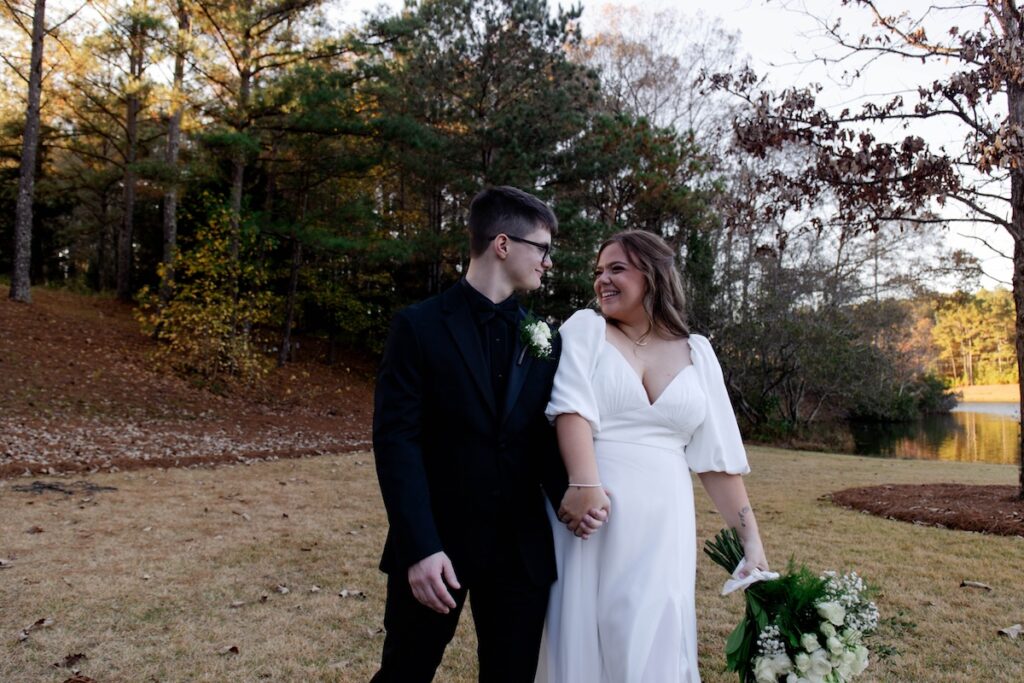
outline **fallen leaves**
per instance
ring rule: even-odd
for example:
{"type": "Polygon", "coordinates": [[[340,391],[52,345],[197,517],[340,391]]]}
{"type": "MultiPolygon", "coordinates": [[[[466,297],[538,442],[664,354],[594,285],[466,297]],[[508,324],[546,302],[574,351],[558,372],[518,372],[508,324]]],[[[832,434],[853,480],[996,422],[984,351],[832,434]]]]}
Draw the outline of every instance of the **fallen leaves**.
{"type": "MultiPolygon", "coordinates": [[[[117,491],[117,487],[97,485],[91,482],[81,480],[74,482],[48,482],[40,480],[36,480],[28,485],[15,485],[10,488],[15,491],[25,493],[41,494],[47,492],[55,492],[71,496],[78,492],[100,492],[117,491]]],[[[84,498],[81,502],[88,502],[92,500],[92,496],[84,498]]],[[[48,474],[56,474],[50,467],[48,474]]]]}
{"type": "Polygon", "coordinates": [[[56,668],[63,668],[72,669],[81,662],[89,658],[83,653],[74,653],[66,656],[62,662],[56,662],[52,664],[56,668]]]}
{"type": "Polygon", "coordinates": [[[27,640],[33,631],[43,628],[47,628],[53,625],[54,621],[50,617],[45,617],[39,619],[29,626],[23,629],[19,632],[18,639],[22,643],[27,640]]]}
{"type": "Polygon", "coordinates": [[[95,417],[78,414],[31,418],[0,418],[0,453],[6,453],[7,464],[33,466],[35,471],[56,474],[70,465],[79,470],[85,464],[89,469],[111,471],[124,461],[153,461],[170,464],[192,460],[210,459],[229,462],[288,455],[299,452],[312,454],[355,451],[369,446],[367,422],[363,421],[339,430],[335,422],[311,415],[282,414],[278,420],[246,419],[244,413],[253,408],[241,405],[234,409],[244,414],[227,417],[204,416],[200,419],[128,419],[107,415],[95,417]],[[294,419],[298,417],[301,425],[296,428],[294,419]]]}
{"type": "Polygon", "coordinates": [[[1009,637],[1009,638],[1014,640],[1024,632],[1024,626],[1021,624],[1016,624],[999,630],[997,634],[1009,637]]]}

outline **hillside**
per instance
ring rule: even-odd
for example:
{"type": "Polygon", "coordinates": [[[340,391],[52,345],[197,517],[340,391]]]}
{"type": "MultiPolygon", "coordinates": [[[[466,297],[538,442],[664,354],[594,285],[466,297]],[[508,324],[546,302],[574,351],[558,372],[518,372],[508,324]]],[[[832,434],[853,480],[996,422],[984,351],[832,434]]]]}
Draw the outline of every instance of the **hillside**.
{"type": "Polygon", "coordinates": [[[373,358],[342,357],[337,365],[329,367],[310,355],[273,372],[260,385],[219,396],[154,366],[150,359],[156,342],[141,334],[130,307],[107,298],[37,288],[30,306],[0,301],[0,477],[39,472],[88,471],[210,463],[253,458],[286,457],[361,449],[368,446],[372,404],[373,358]]]}

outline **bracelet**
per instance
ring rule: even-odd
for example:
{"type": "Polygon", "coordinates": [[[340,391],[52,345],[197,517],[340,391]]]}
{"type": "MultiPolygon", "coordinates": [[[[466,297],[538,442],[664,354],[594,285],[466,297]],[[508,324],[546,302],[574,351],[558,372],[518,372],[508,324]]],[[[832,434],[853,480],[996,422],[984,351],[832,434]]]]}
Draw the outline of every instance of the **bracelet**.
{"type": "Polygon", "coordinates": [[[602,487],[602,483],[590,484],[581,484],[569,483],[568,486],[578,488],[598,488],[602,487]]]}

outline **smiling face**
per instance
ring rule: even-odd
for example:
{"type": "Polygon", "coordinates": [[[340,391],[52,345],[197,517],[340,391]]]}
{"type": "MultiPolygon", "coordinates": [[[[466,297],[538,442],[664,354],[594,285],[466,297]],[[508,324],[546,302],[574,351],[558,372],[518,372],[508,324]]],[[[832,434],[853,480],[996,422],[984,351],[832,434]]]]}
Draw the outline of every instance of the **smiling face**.
{"type": "Polygon", "coordinates": [[[647,287],[645,274],[630,261],[624,248],[618,243],[611,243],[600,252],[595,270],[594,290],[602,313],[605,317],[628,323],[644,319],[646,315],[643,306],[643,300],[647,287]]]}
{"type": "Polygon", "coordinates": [[[531,244],[525,241],[516,241],[508,240],[506,245],[507,253],[505,268],[515,290],[520,291],[531,291],[540,288],[544,273],[553,266],[550,254],[545,254],[543,249],[535,245],[550,245],[552,238],[550,231],[542,226],[536,229],[520,238],[536,244],[531,244]]]}

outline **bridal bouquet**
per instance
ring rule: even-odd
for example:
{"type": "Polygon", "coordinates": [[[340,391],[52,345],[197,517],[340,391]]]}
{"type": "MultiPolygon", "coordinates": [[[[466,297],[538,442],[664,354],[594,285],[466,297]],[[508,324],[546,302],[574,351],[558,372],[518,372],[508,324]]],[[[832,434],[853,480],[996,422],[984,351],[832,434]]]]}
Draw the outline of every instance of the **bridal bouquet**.
{"type": "MultiPolygon", "coordinates": [[[[738,672],[741,683],[845,683],[859,676],[867,666],[869,652],[861,640],[878,626],[878,608],[868,598],[869,592],[863,580],[853,572],[842,575],[830,571],[817,577],[805,567],[795,568],[791,562],[787,572],[778,578],[750,584],[745,591],[746,609],[744,617],[728,638],[726,648],[728,670],[738,672]]],[[[705,554],[732,574],[743,559],[743,549],[735,529],[721,530],[714,540],[705,542],[705,554]]]]}

